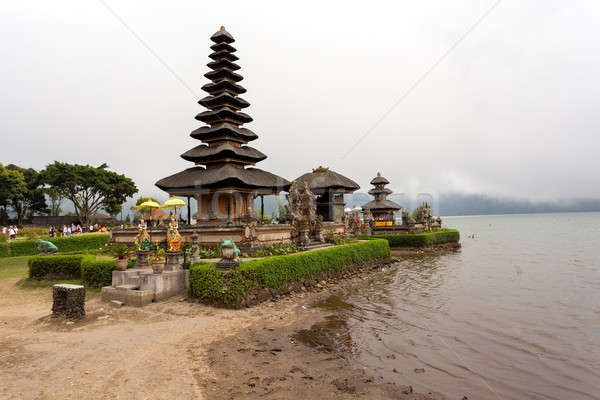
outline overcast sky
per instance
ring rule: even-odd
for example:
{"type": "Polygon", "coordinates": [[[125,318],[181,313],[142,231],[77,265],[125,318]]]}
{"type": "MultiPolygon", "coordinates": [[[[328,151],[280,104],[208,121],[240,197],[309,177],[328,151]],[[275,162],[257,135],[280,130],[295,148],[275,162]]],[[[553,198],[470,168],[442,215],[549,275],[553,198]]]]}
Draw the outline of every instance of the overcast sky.
{"type": "Polygon", "coordinates": [[[199,143],[188,134],[202,124],[193,117],[204,109],[195,102],[203,96],[211,35],[223,24],[234,37],[246,94],[241,96],[251,103],[247,111],[255,120],[247,126],[260,136],[251,145],[269,156],[256,166],[291,180],[321,164],[356,180],[365,191],[378,171],[388,178],[394,191],[442,193],[452,191],[541,199],[600,197],[600,23],[599,1],[502,1],[494,8],[495,1],[339,1],[269,1],[138,1],[115,0],[25,1],[4,2],[0,10],[0,128],[2,135],[0,161],[38,169],[55,160],[96,165],[107,162],[112,169],[133,178],[143,194],[160,193],[153,182],[193,165],[178,156],[199,143]],[[135,32],[147,48],[123,24],[135,32]]]}

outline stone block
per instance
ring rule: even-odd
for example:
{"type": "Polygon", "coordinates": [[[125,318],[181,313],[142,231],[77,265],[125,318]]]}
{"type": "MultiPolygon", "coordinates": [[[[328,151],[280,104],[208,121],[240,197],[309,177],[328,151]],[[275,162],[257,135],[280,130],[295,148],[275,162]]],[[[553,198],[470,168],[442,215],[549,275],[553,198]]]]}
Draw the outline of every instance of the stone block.
{"type": "Polygon", "coordinates": [[[53,305],[52,310],[53,316],[62,316],[71,320],[85,317],[85,289],[82,285],[62,284],[55,284],[53,287],[53,305]]]}

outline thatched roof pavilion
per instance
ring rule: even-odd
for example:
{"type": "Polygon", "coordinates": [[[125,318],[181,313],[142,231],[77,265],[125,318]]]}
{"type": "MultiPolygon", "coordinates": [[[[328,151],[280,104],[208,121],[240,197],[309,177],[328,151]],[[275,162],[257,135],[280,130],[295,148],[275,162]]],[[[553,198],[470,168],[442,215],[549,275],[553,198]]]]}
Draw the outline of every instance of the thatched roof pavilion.
{"type": "Polygon", "coordinates": [[[214,52],[208,56],[213,60],[206,65],[212,70],[203,75],[212,81],[201,88],[209,94],[197,102],[209,110],[197,114],[195,119],[207,124],[191,132],[190,136],[203,143],[181,154],[182,159],[193,162],[195,166],[156,181],[156,186],[172,195],[194,197],[198,202],[197,221],[223,221],[242,216],[253,211],[254,198],[258,195],[275,194],[289,189],[290,181],[271,173],[252,166],[268,157],[264,153],[246,144],[259,138],[254,132],[240,126],[253,120],[251,116],[241,111],[251,105],[239,96],[247,90],[237,83],[244,78],[236,72],[241,67],[234,62],[239,58],[235,55],[236,49],[230,44],[235,41],[231,34],[223,27],[210,38],[215,43],[210,47],[214,52]]]}
{"type": "Polygon", "coordinates": [[[321,166],[310,173],[303,174],[294,181],[299,182],[307,182],[311,191],[317,196],[316,200],[317,204],[317,215],[323,216],[324,221],[329,221],[342,222],[345,203],[343,197],[344,194],[351,193],[361,188],[356,182],[336,172],[321,166]]]}

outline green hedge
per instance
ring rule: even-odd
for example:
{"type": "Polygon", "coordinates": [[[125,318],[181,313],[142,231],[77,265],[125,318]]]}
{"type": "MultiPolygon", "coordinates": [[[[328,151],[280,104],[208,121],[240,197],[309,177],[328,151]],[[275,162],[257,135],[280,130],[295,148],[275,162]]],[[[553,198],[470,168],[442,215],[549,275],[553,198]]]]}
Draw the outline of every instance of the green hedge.
{"type": "Polygon", "coordinates": [[[342,271],[347,266],[390,256],[389,244],[384,240],[373,240],[366,242],[362,242],[330,248],[248,261],[243,263],[237,269],[222,271],[217,270],[215,263],[195,263],[190,269],[190,283],[192,295],[204,302],[215,304],[231,306],[239,306],[244,297],[249,290],[268,288],[276,288],[288,283],[300,281],[306,278],[317,278],[327,271],[342,271]]]}
{"type": "MultiPolygon", "coordinates": [[[[51,238],[41,238],[44,240],[54,243],[58,248],[60,253],[69,252],[74,252],[100,249],[107,245],[111,234],[105,233],[107,234],[86,234],[78,236],[51,238]]],[[[37,255],[39,252],[35,243],[35,240],[18,240],[9,243],[9,252],[4,254],[0,248],[0,257],[15,256],[37,255]]]]}
{"type": "Polygon", "coordinates": [[[116,269],[116,260],[95,260],[93,261],[84,263],[81,268],[81,278],[85,286],[92,287],[98,287],[109,286],[112,282],[112,271],[116,269]]]}
{"type": "Polygon", "coordinates": [[[460,234],[458,230],[454,229],[448,229],[440,231],[422,233],[420,234],[386,234],[367,236],[361,236],[360,239],[370,240],[381,239],[386,239],[391,247],[424,247],[446,243],[458,243],[460,239],[460,234]]]}
{"type": "Polygon", "coordinates": [[[40,280],[49,278],[54,279],[79,279],[81,276],[82,265],[93,260],[93,256],[78,255],[68,256],[60,255],[54,256],[48,255],[46,256],[33,256],[28,259],[29,277],[35,279],[40,280]]]}
{"type": "Polygon", "coordinates": [[[39,253],[36,245],[34,240],[21,240],[17,241],[13,241],[9,243],[9,253],[11,257],[19,256],[36,255],[39,253]]]}
{"type": "Polygon", "coordinates": [[[85,251],[86,250],[96,250],[105,247],[108,243],[111,235],[107,233],[92,233],[90,234],[85,234],[77,236],[52,238],[50,239],[45,239],[55,244],[58,248],[60,252],[85,251]]]}
{"type": "Polygon", "coordinates": [[[9,253],[8,252],[8,245],[5,243],[1,243],[0,241],[0,257],[8,257],[9,253]]]}

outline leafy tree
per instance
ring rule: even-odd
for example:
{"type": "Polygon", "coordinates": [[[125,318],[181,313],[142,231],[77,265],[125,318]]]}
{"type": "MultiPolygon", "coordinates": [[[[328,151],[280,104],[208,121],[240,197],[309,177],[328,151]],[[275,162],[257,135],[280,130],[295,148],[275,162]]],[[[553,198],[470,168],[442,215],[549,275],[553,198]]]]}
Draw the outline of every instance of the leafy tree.
{"type": "Polygon", "coordinates": [[[17,223],[20,228],[25,218],[28,218],[35,214],[47,214],[48,212],[43,184],[40,174],[32,168],[23,168],[10,163],[5,168],[10,171],[17,171],[21,173],[24,178],[26,186],[24,190],[19,190],[10,197],[10,204],[17,217],[17,223]]]}
{"type": "Polygon", "coordinates": [[[26,191],[27,187],[24,176],[21,172],[14,170],[7,170],[0,162],[0,223],[4,225],[8,224],[8,208],[11,203],[11,199],[26,191]]]}
{"type": "Polygon", "coordinates": [[[63,196],[54,188],[46,188],[46,194],[50,202],[49,209],[49,215],[54,216],[58,216],[62,213],[61,205],[63,200],[63,196]]]}
{"type": "Polygon", "coordinates": [[[88,225],[90,221],[90,216],[102,210],[112,213],[128,198],[132,196],[138,191],[134,182],[129,178],[115,172],[109,171],[106,163],[96,167],[86,165],[70,164],[56,161],[48,166],[42,172],[44,180],[48,186],[73,203],[75,213],[83,224],[88,225]]]}

